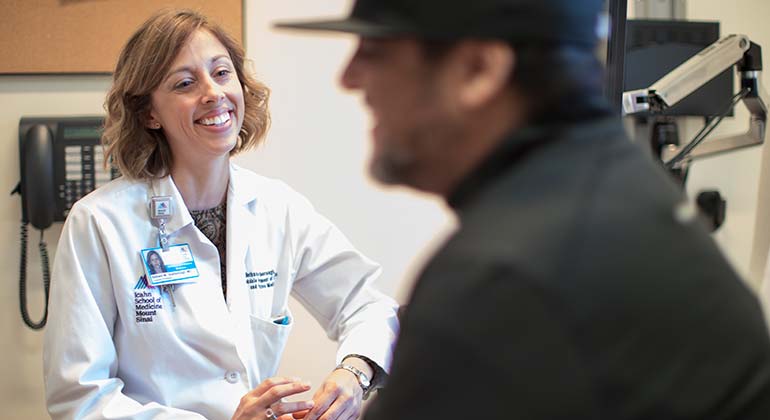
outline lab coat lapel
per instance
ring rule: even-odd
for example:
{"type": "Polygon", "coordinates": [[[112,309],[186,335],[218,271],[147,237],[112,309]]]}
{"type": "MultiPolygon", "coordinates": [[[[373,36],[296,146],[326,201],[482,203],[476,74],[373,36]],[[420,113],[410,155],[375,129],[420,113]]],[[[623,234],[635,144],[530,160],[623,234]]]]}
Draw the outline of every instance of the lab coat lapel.
{"type": "Polygon", "coordinates": [[[256,186],[243,176],[242,170],[231,164],[230,171],[230,182],[228,190],[227,221],[227,303],[231,318],[236,330],[242,332],[234,337],[236,341],[239,354],[249,373],[250,386],[256,386],[260,374],[256,355],[252,354],[254,338],[251,333],[251,311],[248,290],[245,282],[246,258],[251,240],[254,234],[256,190],[256,186]]]}
{"type": "MultiPolygon", "coordinates": [[[[217,264],[213,263],[209,265],[214,271],[207,276],[204,272],[198,282],[177,288],[177,296],[187,295],[189,306],[189,311],[184,311],[187,306],[181,299],[176,309],[195,320],[195,324],[206,330],[211,334],[237,347],[236,329],[230,315],[221,298],[217,299],[216,293],[221,294],[221,286],[217,281],[212,281],[219,269],[217,264]]],[[[209,244],[203,233],[194,228],[194,222],[178,189],[170,176],[157,180],[153,181],[152,192],[154,196],[170,196],[173,200],[174,212],[172,217],[167,223],[166,231],[170,235],[172,243],[190,243],[193,254],[199,264],[199,270],[205,270],[204,266],[200,264],[204,258],[212,259],[217,249],[209,244]],[[211,255],[204,255],[203,251],[207,252],[211,255]]]]}
{"type": "Polygon", "coordinates": [[[227,299],[230,310],[233,315],[249,315],[249,303],[244,274],[245,270],[245,259],[249,248],[250,236],[254,234],[254,206],[256,198],[256,186],[251,184],[242,176],[241,171],[238,167],[230,165],[230,181],[228,193],[227,220],[227,286],[228,294],[227,299]]]}

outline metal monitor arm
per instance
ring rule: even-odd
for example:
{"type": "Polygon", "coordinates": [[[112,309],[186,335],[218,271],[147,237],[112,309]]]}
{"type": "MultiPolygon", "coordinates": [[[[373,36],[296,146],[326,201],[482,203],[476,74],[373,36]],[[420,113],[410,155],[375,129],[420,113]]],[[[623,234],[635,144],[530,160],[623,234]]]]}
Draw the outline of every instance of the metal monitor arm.
{"type": "MultiPolygon", "coordinates": [[[[740,75],[741,89],[746,91],[743,100],[751,115],[748,133],[722,138],[712,139],[707,142],[698,144],[687,153],[686,161],[701,157],[725,152],[740,148],[758,145],[764,143],[768,106],[768,96],[760,84],[759,78],[762,68],[761,47],[749,40],[747,36],[732,34],[720,39],[697,54],[647,88],[624,92],[623,97],[623,115],[642,113],[657,114],[672,106],[735,64],[740,75]]],[[[672,146],[664,151],[664,163],[679,154],[686,146],[672,146]]]]}

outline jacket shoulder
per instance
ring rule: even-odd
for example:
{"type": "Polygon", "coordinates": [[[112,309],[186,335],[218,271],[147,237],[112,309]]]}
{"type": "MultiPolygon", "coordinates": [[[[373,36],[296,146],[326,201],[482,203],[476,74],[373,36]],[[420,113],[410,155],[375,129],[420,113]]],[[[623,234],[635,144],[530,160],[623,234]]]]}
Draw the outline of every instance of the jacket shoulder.
{"type": "Polygon", "coordinates": [[[108,214],[117,211],[125,210],[125,203],[136,203],[141,202],[144,206],[151,189],[148,181],[130,179],[123,177],[119,177],[96,189],[74,203],[74,204],[69,214],[75,213],[108,214]]]}

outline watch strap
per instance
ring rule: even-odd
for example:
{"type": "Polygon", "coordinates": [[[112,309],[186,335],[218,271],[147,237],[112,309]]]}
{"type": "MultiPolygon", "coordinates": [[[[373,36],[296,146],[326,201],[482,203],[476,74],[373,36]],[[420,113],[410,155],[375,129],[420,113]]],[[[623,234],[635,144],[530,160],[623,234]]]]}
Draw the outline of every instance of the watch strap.
{"type": "Polygon", "coordinates": [[[359,383],[363,391],[364,395],[368,395],[368,392],[371,387],[371,381],[369,377],[365,373],[359,369],[343,362],[338,365],[334,370],[341,369],[346,370],[354,374],[359,383]]]}
{"type": "Polygon", "coordinates": [[[368,357],[358,354],[348,354],[343,358],[341,363],[344,364],[348,358],[353,357],[363,360],[372,368],[373,373],[373,377],[370,378],[370,386],[363,396],[363,400],[367,400],[372,394],[380,389],[385,387],[387,380],[389,376],[387,372],[375,362],[368,357]]]}

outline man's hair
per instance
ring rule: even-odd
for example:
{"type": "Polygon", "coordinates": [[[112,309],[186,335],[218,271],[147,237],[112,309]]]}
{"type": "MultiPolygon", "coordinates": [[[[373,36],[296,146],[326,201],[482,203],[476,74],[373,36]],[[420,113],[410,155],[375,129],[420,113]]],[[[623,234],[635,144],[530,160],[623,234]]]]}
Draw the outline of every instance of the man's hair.
{"type": "Polygon", "coordinates": [[[253,78],[245,69],[245,54],[241,46],[218,25],[199,13],[189,10],[169,10],[159,12],[144,22],[128,41],[120,54],[114,73],[112,86],[105,101],[106,117],[102,142],[106,146],[107,156],[111,158],[123,175],[135,179],[150,179],[163,177],[169,173],[173,158],[167,139],[162,130],[151,130],[147,128],[151,107],[151,95],[165,77],[178,53],[196,31],[205,30],[214,35],[228,51],[244,93],[245,113],[238,140],[230,154],[235,154],[254,147],[264,138],[270,121],[268,106],[269,91],[267,87],[253,78]]]}
{"type": "Polygon", "coordinates": [[[529,119],[531,123],[559,120],[564,121],[575,121],[610,112],[603,93],[604,79],[604,70],[594,51],[587,48],[568,45],[512,45],[516,55],[516,63],[510,81],[520,94],[527,98],[529,119]]]}
{"type": "MultiPolygon", "coordinates": [[[[604,70],[594,51],[588,48],[563,44],[521,44],[511,43],[510,45],[516,55],[514,69],[508,82],[519,94],[527,99],[527,119],[531,125],[547,121],[573,121],[611,112],[603,94],[604,70]]],[[[431,61],[438,61],[447,54],[459,41],[422,41],[423,54],[431,61]]]]}

